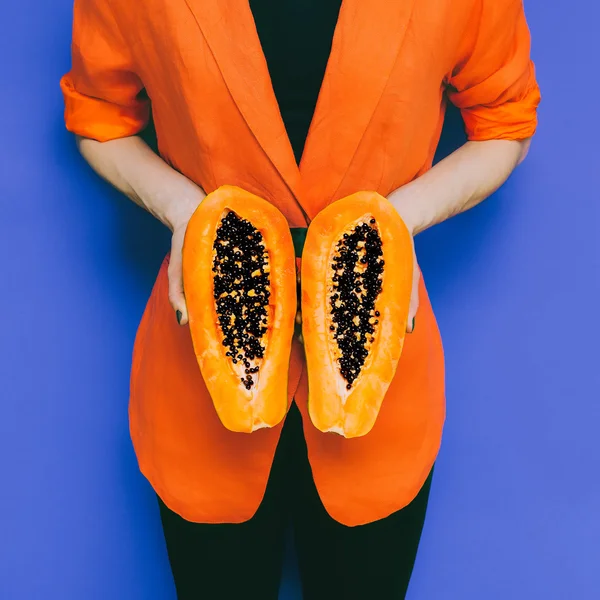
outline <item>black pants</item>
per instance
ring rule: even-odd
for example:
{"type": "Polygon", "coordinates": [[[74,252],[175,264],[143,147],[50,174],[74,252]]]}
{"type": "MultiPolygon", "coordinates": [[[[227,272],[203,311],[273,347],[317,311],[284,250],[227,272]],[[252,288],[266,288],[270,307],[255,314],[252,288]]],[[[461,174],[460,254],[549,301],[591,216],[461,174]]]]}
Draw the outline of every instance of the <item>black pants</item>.
{"type": "Polygon", "coordinates": [[[293,405],[286,420],[275,457],[264,499],[254,517],[243,524],[197,524],[186,521],[170,510],[159,500],[161,516],[169,557],[179,600],[277,600],[281,572],[285,530],[290,520],[293,526],[304,600],[402,600],[405,596],[417,551],[425,515],[432,473],[414,501],[403,509],[382,520],[356,527],[347,527],[333,520],[326,512],[315,488],[310,468],[298,409],[293,405]]]}

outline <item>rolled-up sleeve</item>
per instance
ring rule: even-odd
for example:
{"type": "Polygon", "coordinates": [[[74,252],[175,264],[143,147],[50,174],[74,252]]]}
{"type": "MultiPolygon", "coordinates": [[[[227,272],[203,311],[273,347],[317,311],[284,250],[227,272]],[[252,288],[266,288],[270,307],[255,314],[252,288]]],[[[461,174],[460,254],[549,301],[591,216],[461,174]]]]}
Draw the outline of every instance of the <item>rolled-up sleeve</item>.
{"type": "Polygon", "coordinates": [[[122,36],[108,0],[75,0],[74,8],[71,70],[61,78],[60,84],[65,104],[65,122],[68,130],[81,136],[103,141],[129,136],[140,132],[149,120],[149,103],[141,81],[136,73],[129,48],[122,36]]]}
{"type": "Polygon", "coordinates": [[[531,137],[535,132],[537,125],[537,110],[540,99],[540,91],[536,79],[534,65],[530,56],[530,32],[526,21],[522,0],[479,0],[477,9],[455,66],[448,80],[448,95],[451,102],[460,109],[463,118],[468,139],[474,141],[497,139],[521,140],[531,137]]]}

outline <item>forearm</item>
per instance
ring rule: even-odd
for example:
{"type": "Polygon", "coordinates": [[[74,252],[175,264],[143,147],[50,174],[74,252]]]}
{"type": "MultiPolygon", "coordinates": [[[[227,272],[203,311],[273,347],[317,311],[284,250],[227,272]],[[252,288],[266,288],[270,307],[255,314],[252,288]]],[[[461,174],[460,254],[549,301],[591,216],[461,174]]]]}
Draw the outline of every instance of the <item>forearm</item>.
{"type": "Polygon", "coordinates": [[[172,230],[180,223],[184,222],[199,202],[203,193],[200,188],[184,176],[172,168],[150,149],[140,137],[134,136],[101,143],[91,139],[77,137],[78,148],[85,159],[97,173],[137,204],[144,208],[172,230]]]}
{"type": "Polygon", "coordinates": [[[521,141],[491,140],[482,142],[468,142],[437,164],[421,177],[391,193],[389,199],[397,209],[414,235],[432,226],[469,209],[481,202],[500,187],[525,157],[529,148],[530,140],[521,141]]]}

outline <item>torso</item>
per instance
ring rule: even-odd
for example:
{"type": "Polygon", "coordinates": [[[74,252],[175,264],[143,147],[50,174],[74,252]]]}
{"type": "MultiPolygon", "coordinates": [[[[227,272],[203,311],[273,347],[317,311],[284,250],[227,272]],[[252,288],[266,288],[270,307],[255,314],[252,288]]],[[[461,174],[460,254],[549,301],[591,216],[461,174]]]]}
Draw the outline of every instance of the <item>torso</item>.
{"type": "MultiPolygon", "coordinates": [[[[265,2],[251,0],[260,39],[248,3],[240,0],[149,0],[143,13],[125,0],[115,0],[115,11],[133,50],[140,75],[151,100],[161,156],[209,192],[223,184],[237,185],[269,200],[283,212],[291,227],[303,226],[328,203],[358,190],[375,190],[384,196],[431,167],[445,112],[444,83],[469,18],[472,0],[448,1],[344,0],[335,26],[336,2],[310,2],[311,10],[320,10],[322,31],[307,23],[288,33],[290,45],[281,47],[281,33],[271,31],[265,2]],[[301,73],[307,85],[295,86],[295,73],[301,73]],[[312,58],[301,65],[307,52],[312,58]]],[[[131,432],[140,467],[167,505],[189,520],[205,522],[241,522],[251,517],[261,501],[281,427],[245,435],[227,432],[218,420],[197,365],[187,328],[178,328],[168,301],[166,261],[159,275],[136,338],[131,381],[131,432]]],[[[288,386],[289,396],[300,407],[313,475],[326,510],[337,520],[352,526],[382,518],[410,503],[424,482],[439,450],[445,413],[443,353],[438,328],[422,282],[416,332],[406,338],[402,358],[373,431],[361,439],[349,440],[316,431],[307,415],[307,385],[302,345],[294,341],[288,386]]],[[[277,19],[291,19],[282,9],[277,19]]]]}
{"type": "Polygon", "coordinates": [[[342,0],[250,0],[250,5],[269,71],[272,85],[296,160],[299,164],[311,122],[331,49],[332,40],[342,0]]]}

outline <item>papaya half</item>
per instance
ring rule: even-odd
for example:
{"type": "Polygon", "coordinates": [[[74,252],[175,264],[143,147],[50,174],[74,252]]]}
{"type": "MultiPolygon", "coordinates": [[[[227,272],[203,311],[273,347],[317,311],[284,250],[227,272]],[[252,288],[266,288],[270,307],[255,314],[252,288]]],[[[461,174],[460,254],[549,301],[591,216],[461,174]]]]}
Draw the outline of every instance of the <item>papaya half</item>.
{"type": "Polygon", "coordinates": [[[364,436],[374,425],[387,390],[394,376],[404,343],[412,285],[413,263],[413,248],[411,235],[400,216],[388,200],[373,192],[359,192],[329,205],[315,217],[309,226],[302,255],[301,276],[302,331],[307,364],[309,415],[316,428],[323,432],[334,432],[348,438],[364,436]]]}
{"type": "Polygon", "coordinates": [[[220,420],[228,430],[249,433],[261,428],[276,426],[284,417],[288,408],[287,385],[292,341],[297,306],[295,253],[289,227],[283,214],[269,202],[235,186],[222,186],[207,196],[195,211],[188,224],[183,244],[183,281],[192,342],[201,372],[220,420]]]}

